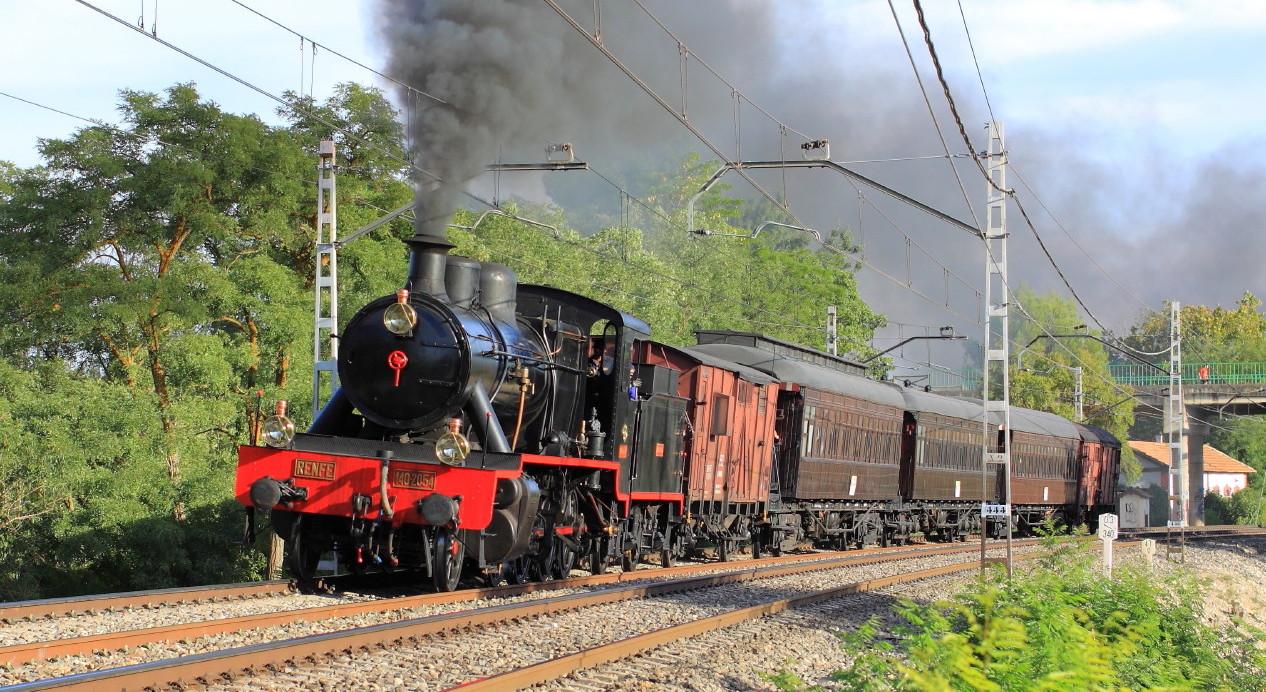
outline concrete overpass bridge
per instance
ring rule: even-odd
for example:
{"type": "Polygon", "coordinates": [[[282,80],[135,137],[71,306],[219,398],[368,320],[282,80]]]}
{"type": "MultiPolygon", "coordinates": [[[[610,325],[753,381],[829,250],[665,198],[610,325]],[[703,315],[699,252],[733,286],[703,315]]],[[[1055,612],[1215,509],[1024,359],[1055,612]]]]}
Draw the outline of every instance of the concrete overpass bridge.
{"type": "MultiPolygon", "coordinates": [[[[1205,494],[1203,449],[1212,427],[1220,419],[1229,416],[1266,414],[1266,362],[1194,362],[1183,364],[1182,383],[1183,402],[1188,423],[1186,437],[1193,519],[1199,523],[1203,518],[1203,502],[1205,494]]],[[[1110,364],[1111,375],[1120,384],[1131,387],[1139,399],[1138,408],[1151,411],[1164,410],[1169,391],[1169,377],[1143,364],[1110,364]]]]}

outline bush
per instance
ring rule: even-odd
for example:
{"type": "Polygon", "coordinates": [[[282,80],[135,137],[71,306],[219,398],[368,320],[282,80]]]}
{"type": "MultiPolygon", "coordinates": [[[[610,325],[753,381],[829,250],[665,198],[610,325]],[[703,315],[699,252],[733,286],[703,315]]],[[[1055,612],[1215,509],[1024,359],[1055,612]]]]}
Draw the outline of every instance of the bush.
{"type": "Polygon", "coordinates": [[[1262,494],[1259,488],[1250,487],[1240,490],[1228,498],[1212,492],[1205,496],[1205,522],[1210,525],[1256,525],[1262,522],[1262,494]]]}
{"type": "MultiPolygon", "coordinates": [[[[1189,688],[1258,689],[1266,672],[1266,656],[1253,642],[1263,634],[1249,629],[1220,631],[1202,623],[1204,594],[1192,575],[1177,571],[1158,576],[1139,564],[1119,567],[1111,579],[1104,578],[1090,552],[1066,539],[1052,539],[1036,569],[1020,571],[1009,585],[1002,576],[974,584],[951,600],[924,605],[905,601],[897,608],[901,624],[895,627],[896,645],[877,638],[880,623],[873,621],[843,637],[845,646],[857,654],[851,665],[833,676],[847,690],[1057,690],[1189,688]]],[[[783,689],[807,689],[803,682],[786,672],[769,679],[783,689]]]]}

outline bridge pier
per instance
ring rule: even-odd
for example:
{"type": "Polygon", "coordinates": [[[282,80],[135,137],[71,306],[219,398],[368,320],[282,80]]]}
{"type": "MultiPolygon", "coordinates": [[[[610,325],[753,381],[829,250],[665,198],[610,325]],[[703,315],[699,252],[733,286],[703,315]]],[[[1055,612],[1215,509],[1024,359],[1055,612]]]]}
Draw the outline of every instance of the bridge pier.
{"type": "Polygon", "coordinates": [[[1185,440],[1187,445],[1188,479],[1190,498],[1190,526],[1204,526],[1205,494],[1203,449],[1211,429],[1208,422],[1217,415],[1205,408],[1185,406],[1187,425],[1185,440]]]}

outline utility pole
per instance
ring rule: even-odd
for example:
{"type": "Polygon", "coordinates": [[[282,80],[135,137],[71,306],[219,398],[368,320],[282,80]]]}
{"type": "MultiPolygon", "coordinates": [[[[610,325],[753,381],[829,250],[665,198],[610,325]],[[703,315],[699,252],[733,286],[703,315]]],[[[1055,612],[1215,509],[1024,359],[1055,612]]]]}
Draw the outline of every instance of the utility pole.
{"type": "Polygon", "coordinates": [[[1178,542],[1175,546],[1172,535],[1167,535],[1167,555],[1178,554],[1184,561],[1185,533],[1189,515],[1189,493],[1186,451],[1184,436],[1185,413],[1182,395],[1181,330],[1180,317],[1180,303],[1174,300],[1171,304],[1171,333],[1169,389],[1167,411],[1167,430],[1171,456],[1169,480],[1172,513],[1167,524],[1167,534],[1172,534],[1172,529],[1178,528],[1178,542]]]}
{"type": "Polygon", "coordinates": [[[1071,368],[1074,375],[1074,396],[1075,416],[1078,423],[1085,423],[1084,402],[1083,377],[1083,368],[1079,366],[1071,368]]]}
{"type": "Polygon", "coordinates": [[[1002,126],[995,121],[988,124],[987,173],[987,202],[984,241],[986,249],[984,356],[982,375],[984,413],[983,434],[981,529],[981,570],[985,569],[988,563],[998,561],[987,559],[988,522],[985,514],[998,515],[1006,525],[1006,565],[1008,578],[1012,576],[1011,445],[1010,437],[1011,423],[1009,400],[1009,295],[1007,266],[1006,193],[1006,151],[1002,126]],[[1001,509],[997,505],[989,506],[988,485],[991,471],[1000,479],[1001,509]],[[1004,432],[1001,451],[996,451],[998,427],[994,420],[1000,420],[1004,432]],[[992,375],[1000,377],[1000,394],[996,395],[991,389],[992,375]]]}
{"type": "Polygon", "coordinates": [[[828,353],[833,356],[838,355],[837,328],[837,309],[835,305],[829,305],[827,309],[826,344],[828,353]]]}
{"type": "Polygon", "coordinates": [[[337,236],[335,144],[333,140],[321,140],[319,147],[316,220],[315,263],[314,350],[312,415],[314,420],[322,408],[322,373],[329,373],[329,392],[332,396],[337,384],[338,338],[337,236]]]}

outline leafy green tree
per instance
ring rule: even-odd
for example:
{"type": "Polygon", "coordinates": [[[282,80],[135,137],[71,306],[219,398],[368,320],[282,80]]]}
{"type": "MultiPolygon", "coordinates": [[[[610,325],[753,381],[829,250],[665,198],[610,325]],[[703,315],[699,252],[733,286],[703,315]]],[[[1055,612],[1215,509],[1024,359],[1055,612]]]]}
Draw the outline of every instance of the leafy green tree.
{"type": "Polygon", "coordinates": [[[1104,428],[1122,440],[1122,467],[1128,479],[1136,479],[1142,470],[1126,442],[1134,417],[1133,401],[1129,387],[1114,384],[1108,368],[1110,354],[1107,348],[1095,340],[1083,338],[1052,338],[1044,336],[1048,331],[1053,335],[1079,333],[1076,328],[1081,325],[1074,302],[1057,294],[1040,294],[1022,286],[1016,292],[1016,297],[1033,319],[1012,319],[1010,323],[1016,359],[1011,368],[1012,403],[1023,407],[1047,411],[1075,420],[1074,392],[1075,378],[1074,367],[1082,367],[1084,407],[1087,423],[1104,428]]]}
{"type": "MultiPolygon", "coordinates": [[[[0,370],[0,599],[245,579],[259,573],[259,554],[236,545],[242,514],[231,496],[237,448],[259,427],[261,402],[288,398],[300,426],[310,419],[312,290],[316,213],[312,181],[318,142],[333,136],[339,154],[339,221],[344,235],[412,199],[404,133],[389,102],[375,90],[348,83],[322,103],[294,95],[280,127],[224,111],[184,83],[159,94],[123,91],[119,108],[121,127],[87,126],[69,137],[42,142],[43,164],[29,169],[0,167],[0,370]]],[[[821,316],[827,304],[840,305],[844,343],[861,350],[882,319],[860,301],[850,260],[773,232],[752,241],[693,238],[686,233],[682,205],[711,165],[692,159],[658,177],[652,198],[669,222],[645,213],[585,236],[572,229],[560,209],[525,207],[522,214],[549,224],[547,229],[502,215],[460,210],[450,231],[458,253],[511,265],[523,279],[589,295],[645,319],[661,341],[687,345],[700,328],[748,329],[821,347],[821,316]]],[[[396,289],[405,273],[410,222],[402,218],[340,249],[340,289],[344,323],[361,304],[396,289]]],[[[706,224],[736,234],[743,215],[765,216],[717,190],[701,204],[706,224]]]]}
{"type": "MultiPolygon", "coordinates": [[[[257,558],[232,546],[240,532],[241,511],[231,500],[236,445],[249,439],[261,398],[306,401],[310,386],[311,283],[315,214],[312,180],[317,141],[331,135],[330,122],[353,133],[340,141],[340,191],[348,209],[342,221],[358,225],[410,198],[404,164],[362,141],[392,139],[397,153],[404,147],[388,101],[377,91],[347,84],[326,102],[304,104],[315,119],[271,127],[254,117],[225,113],[186,84],[160,94],[122,92],[119,128],[95,126],[41,144],[42,166],[0,171],[0,316],[8,325],[0,334],[0,385],[5,391],[0,438],[0,506],[9,510],[0,545],[0,596],[82,592],[246,578],[259,566],[257,558]]],[[[404,265],[403,224],[365,239],[344,255],[344,299],[355,304],[393,288],[401,272],[382,273],[379,264],[404,265]]]]}
{"type": "MultiPolygon", "coordinates": [[[[1190,362],[1249,362],[1266,360],[1266,316],[1262,311],[1262,301],[1247,290],[1232,309],[1199,305],[1184,305],[1179,309],[1183,336],[1183,360],[1190,362]]],[[[1146,313],[1132,328],[1125,342],[1144,352],[1157,352],[1168,348],[1170,343],[1170,309],[1167,304],[1163,310],[1146,313]]]]}

